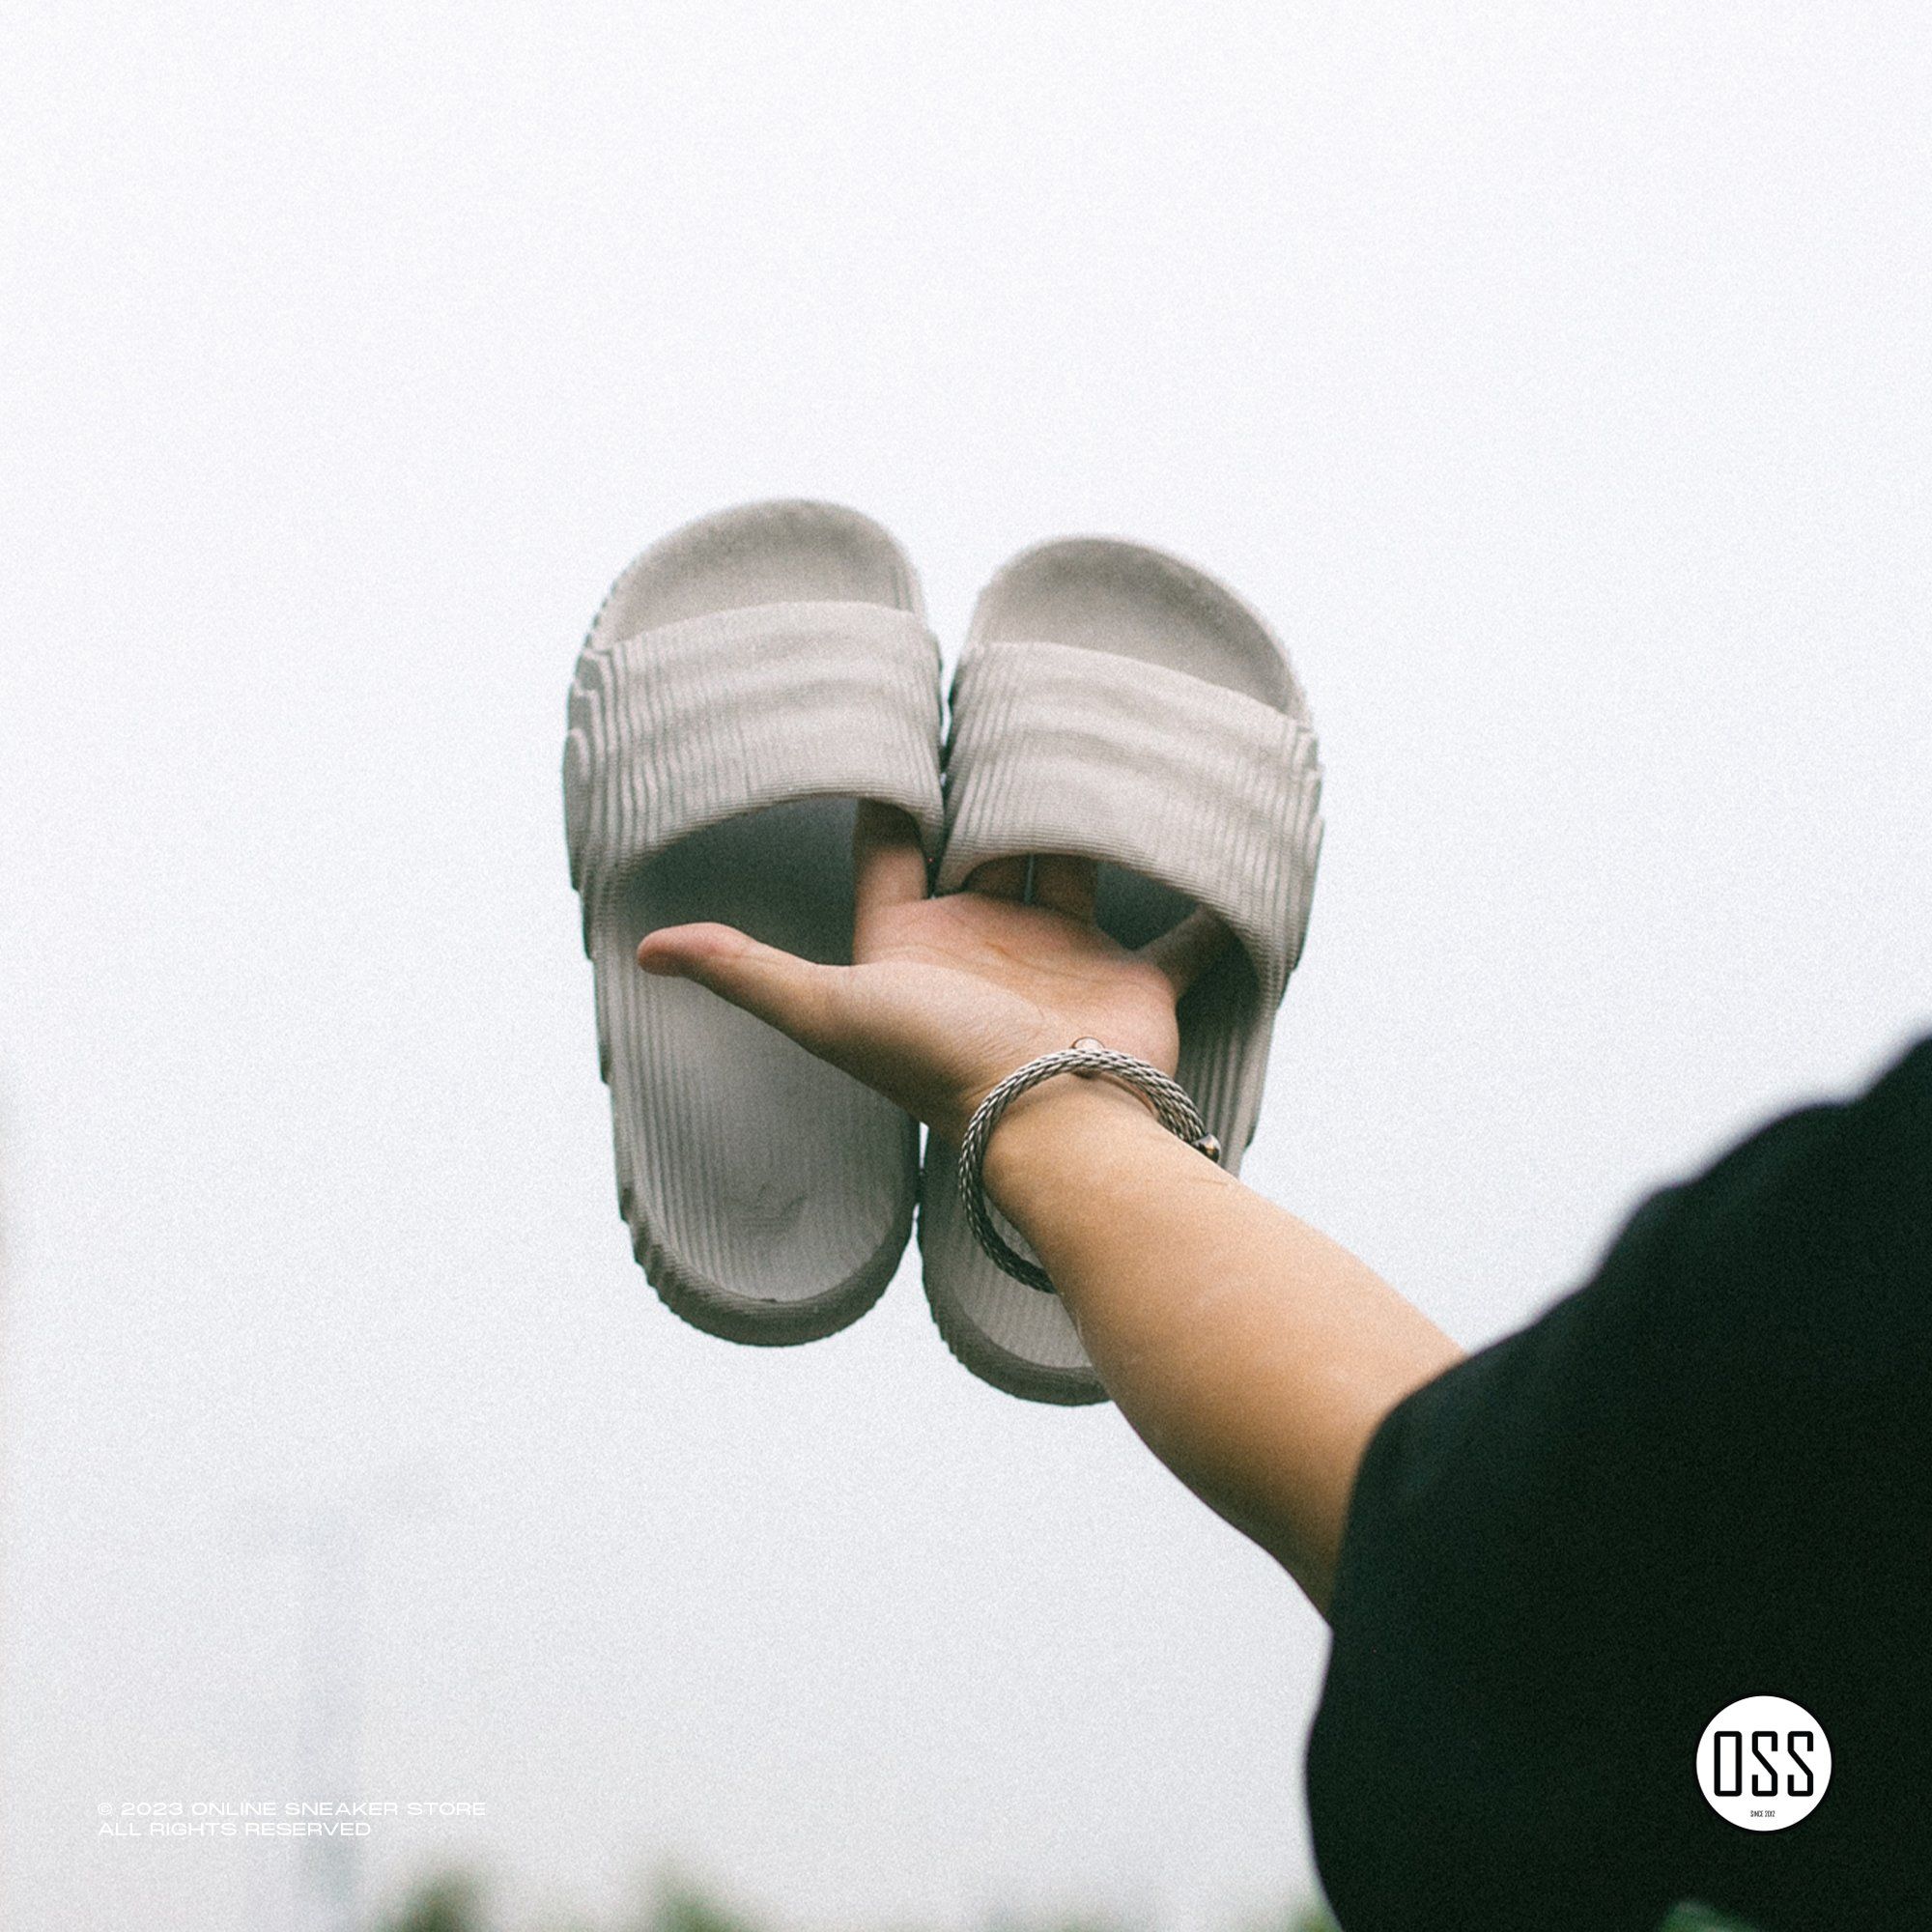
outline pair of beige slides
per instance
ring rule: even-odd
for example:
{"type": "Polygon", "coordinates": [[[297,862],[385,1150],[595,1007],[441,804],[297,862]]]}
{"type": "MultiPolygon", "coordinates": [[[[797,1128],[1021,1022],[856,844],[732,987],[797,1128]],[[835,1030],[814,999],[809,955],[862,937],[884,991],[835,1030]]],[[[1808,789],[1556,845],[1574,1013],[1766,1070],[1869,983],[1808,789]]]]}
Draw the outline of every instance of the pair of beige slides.
{"type": "Polygon", "coordinates": [[[1238,938],[1181,1003],[1179,1078],[1234,1168],[1254,1135],[1276,1010],[1305,933],[1321,838],[1319,758],[1306,700],[1277,638],[1240,599],[1196,568],[1142,546],[1097,538],[1054,541],[1020,554],[980,595],[943,718],[941,658],[914,569],[896,541],[868,518],[830,504],[781,500],[704,517],[652,546],[616,580],[582,650],[570,697],[563,781],[570,863],[594,979],[601,1068],[611,1091],[619,1206],[640,1264],[666,1303],[697,1327],[739,1342],[788,1345],[833,1334],[873,1305],[896,1267],[917,1213],[926,1296],[954,1355],[987,1382],[1029,1400],[1076,1405],[1104,1395],[1063,1306],[996,1267],[974,1239],[956,1187],[954,1151],[932,1144],[922,1166],[918,1124],[892,1104],[695,983],[642,974],[634,953],[650,930],[716,919],[821,963],[850,961],[855,801],[884,801],[916,819],[941,894],[994,858],[1061,853],[1098,861],[1097,922],[1122,944],[1140,946],[1201,904],[1238,938]]]}

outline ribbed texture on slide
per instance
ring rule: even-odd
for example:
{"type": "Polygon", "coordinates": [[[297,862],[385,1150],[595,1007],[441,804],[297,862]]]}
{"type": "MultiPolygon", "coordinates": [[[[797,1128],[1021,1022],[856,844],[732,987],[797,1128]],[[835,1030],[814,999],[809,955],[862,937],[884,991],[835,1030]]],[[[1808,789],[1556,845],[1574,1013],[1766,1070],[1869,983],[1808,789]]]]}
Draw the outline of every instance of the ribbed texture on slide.
{"type": "Polygon", "coordinates": [[[1056,642],[983,642],[969,653],[955,678],[946,776],[949,826],[938,890],[956,890],[984,860],[1018,853],[1065,853],[1100,860],[1157,880],[1216,912],[1241,942],[1255,970],[1255,994],[1246,1007],[1184,1029],[1179,1079],[1236,1163],[1252,1135],[1271,1018],[1305,938],[1321,831],[1319,747],[1306,721],[1175,668],[1056,642]]]}
{"type": "Polygon", "coordinates": [[[867,797],[899,806],[918,820],[929,853],[936,850],[943,821],[935,752],[939,733],[938,644],[921,619],[910,612],[864,603],[808,602],[725,610],[583,648],[570,696],[563,777],[572,882],[583,896],[586,946],[598,897],[634,866],[693,832],[763,806],[815,795],[867,797]]]}
{"type": "MultiPolygon", "coordinates": [[[[907,810],[933,850],[941,833],[938,646],[918,615],[870,604],[817,601],[725,610],[584,647],[571,693],[563,775],[571,875],[582,896],[584,946],[594,964],[600,1064],[611,1090],[618,1200],[639,1262],[667,1303],[696,1325],[742,1342],[797,1342],[835,1331],[871,1303],[891,1274],[910,1231],[917,1154],[916,1124],[896,1107],[693,984],[643,975],[635,964],[639,869],[675,842],[748,812],[809,799],[874,798],[907,810]]],[[[832,890],[820,848],[801,848],[795,891],[832,890]]]]}

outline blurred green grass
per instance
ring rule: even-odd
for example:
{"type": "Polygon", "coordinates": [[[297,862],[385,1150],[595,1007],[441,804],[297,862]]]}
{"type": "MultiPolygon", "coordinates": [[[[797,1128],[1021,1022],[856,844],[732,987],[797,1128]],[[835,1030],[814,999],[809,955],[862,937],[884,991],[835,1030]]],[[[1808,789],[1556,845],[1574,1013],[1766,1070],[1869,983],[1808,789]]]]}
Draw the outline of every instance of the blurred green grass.
{"type": "MultiPolygon", "coordinates": [[[[374,1932],[778,1932],[763,1919],[739,1911],[683,1876],[662,1875],[647,1888],[637,1905],[613,1919],[595,1921],[580,1917],[548,1917],[512,1925],[494,1915],[486,1884],[470,1873],[452,1872],[433,1876],[418,1885],[394,1913],[378,1920],[374,1932]]],[[[985,1932],[1141,1932],[1103,1917],[1029,1917],[1001,1914],[991,1920],[985,1932]]],[[[1273,1918],[1231,1928],[1231,1932],[1342,1932],[1324,1907],[1314,1902],[1273,1918]]],[[[1753,1932],[1747,1925],[1702,1905],[1686,1902],[1670,1912],[1656,1932],[1753,1932]]]]}

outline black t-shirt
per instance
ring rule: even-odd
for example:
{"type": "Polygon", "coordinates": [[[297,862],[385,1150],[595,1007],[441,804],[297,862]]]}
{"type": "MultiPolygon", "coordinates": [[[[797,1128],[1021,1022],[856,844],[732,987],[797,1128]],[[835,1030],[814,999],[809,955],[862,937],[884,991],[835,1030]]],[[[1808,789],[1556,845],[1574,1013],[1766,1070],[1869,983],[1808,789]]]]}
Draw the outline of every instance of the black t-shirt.
{"type": "Polygon", "coordinates": [[[1332,1610],[1333,1649],[1307,1756],[1317,1866],[1346,1932],[1650,1931],[1675,1901],[1696,1898],[1771,1931],[1932,1926],[1932,1038],[1853,1103],[1806,1108],[1762,1130],[1695,1180],[1659,1193],[1636,1213],[1589,1285],[1403,1401],[1374,1436],[1354,1487],[1332,1610]],[[1784,1831],[1747,1831],[1719,1817],[1701,1793],[1694,1765],[1705,1725],[1733,1700],[1762,1693],[1791,1699],[1820,1720],[1832,1748],[1832,1778],[1815,1811],[1784,1831]]]}

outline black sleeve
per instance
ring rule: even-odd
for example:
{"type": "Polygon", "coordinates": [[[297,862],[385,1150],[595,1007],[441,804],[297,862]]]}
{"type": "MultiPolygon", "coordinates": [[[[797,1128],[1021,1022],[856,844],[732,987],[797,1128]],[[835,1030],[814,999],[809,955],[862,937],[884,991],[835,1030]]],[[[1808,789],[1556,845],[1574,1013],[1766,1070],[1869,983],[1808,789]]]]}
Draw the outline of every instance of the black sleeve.
{"type": "Polygon", "coordinates": [[[1399,1404],[1374,1436],[1355,1483],[1332,1610],[1333,1651],[1308,1750],[1308,1791],[1318,1868],[1346,1932],[1654,1927],[1672,1902],[1694,1897],[1768,1927],[1932,1924],[1932,1040],[1925,1041],[1860,1100],[1792,1114],[1636,1213],[1590,1284],[1399,1404]],[[1708,1807],[1694,1776],[1695,1746],[1712,1716],[1736,1697],[1789,1696],[1822,1720],[1833,1749],[1833,1780],[1816,1811],[1785,1832],[1746,1833],[1708,1807]]]}

